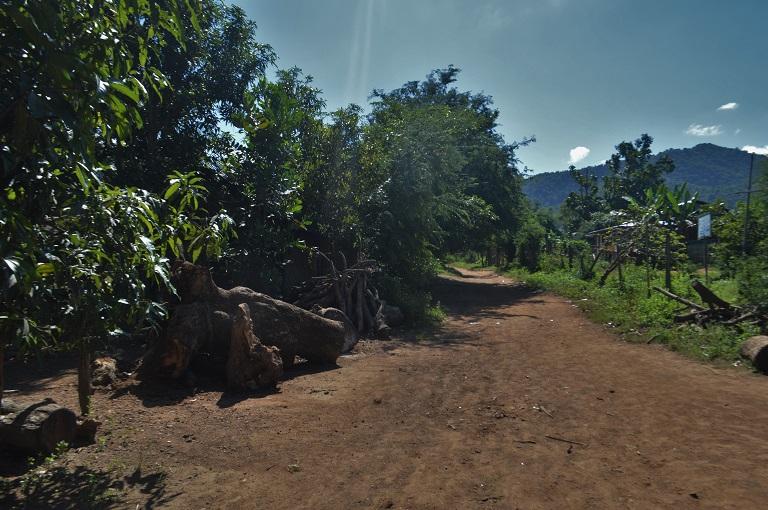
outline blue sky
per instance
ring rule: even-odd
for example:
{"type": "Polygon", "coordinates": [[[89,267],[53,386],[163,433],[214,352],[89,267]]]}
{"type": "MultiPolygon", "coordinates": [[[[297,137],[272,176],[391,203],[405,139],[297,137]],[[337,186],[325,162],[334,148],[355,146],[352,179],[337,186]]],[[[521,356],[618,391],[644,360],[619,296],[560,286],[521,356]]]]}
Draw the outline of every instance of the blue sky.
{"type": "Polygon", "coordinates": [[[519,152],[523,164],[535,172],[565,169],[572,159],[578,167],[604,161],[618,142],[647,132],[655,138],[654,148],[688,147],[705,142],[731,147],[755,147],[768,152],[768,0],[313,0],[237,0],[259,27],[259,39],[275,47],[281,67],[297,66],[314,77],[331,110],[352,102],[364,105],[372,88],[392,89],[407,81],[421,79],[432,69],[453,64],[462,69],[458,87],[490,94],[501,112],[500,130],[509,142],[535,134],[537,142],[519,152]]]}

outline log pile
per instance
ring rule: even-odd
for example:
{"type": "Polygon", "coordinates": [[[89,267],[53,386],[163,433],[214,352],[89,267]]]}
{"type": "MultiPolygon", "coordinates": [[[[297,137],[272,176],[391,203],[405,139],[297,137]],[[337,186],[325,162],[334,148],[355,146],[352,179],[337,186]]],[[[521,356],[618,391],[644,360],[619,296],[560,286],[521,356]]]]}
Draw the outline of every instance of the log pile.
{"type": "Polygon", "coordinates": [[[699,281],[693,281],[691,285],[706,306],[697,303],[658,287],[654,287],[655,290],[676,301],[686,306],[686,312],[675,316],[675,322],[696,324],[702,327],[706,327],[710,324],[719,324],[739,328],[741,324],[756,324],[764,331],[768,323],[768,316],[759,312],[756,308],[747,308],[731,304],[721,298],[699,281]]]}
{"type": "Polygon", "coordinates": [[[344,324],[244,287],[223,290],[215,284],[208,269],[186,262],[180,262],[174,267],[173,280],[181,301],[175,308],[164,334],[143,358],[141,368],[143,375],[167,374],[174,378],[187,377],[191,363],[205,354],[206,365],[218,368],[217,361],[225,360],[220,367],[226,376],[229,386],[234,389],[276,385],[283,369],[294,365],[297,355],[312,363],[333,364],[341,353],[345,342],[344,324]]]}
{"type": "Polygon", "coordinates": [[[303,285],[294,304],[299,307],[325,315],[329,313],[341,320],[339,312],[348,319],[348,324],[352,325],[358,337],[372,335],[381,338],[388,338],[391,327],[397,327],[403,320],[403,315],[399,308],[388,305],[380,298],[379,293],[373,283],[373,276],[380,268],[374,260],[364,260],[348,267],[344,254],[339,254],[342,264],[339,269],[328,256],[320,252],[319,254],[327,263],[330,269],[329,273],[322,276],[314,277],[303,285]],[[331,313],[326,310],[337,310],[331,313]]]}

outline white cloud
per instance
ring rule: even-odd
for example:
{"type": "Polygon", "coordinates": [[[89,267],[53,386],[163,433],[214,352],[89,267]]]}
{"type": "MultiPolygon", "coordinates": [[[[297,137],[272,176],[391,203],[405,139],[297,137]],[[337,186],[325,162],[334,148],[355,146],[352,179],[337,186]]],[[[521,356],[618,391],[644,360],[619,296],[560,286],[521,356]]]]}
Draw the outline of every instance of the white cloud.
{"type": "Polygon", "coordinates": [[[765,155],[768,156],[768,144],[763,147],[754,146],[750,145],[746,145],[740,150],[744,151],[761,155],[765,155]]]}
{"type": "Polygon", "coordinates": [[[737,135],[742,131],[741,128],[737,128],[734,132],[734,135],[737,135]]]}
{"type": "Polygon", "coordinates": [[[702,137],[709,136],[716,136],[721,134],[722,130],[720,125],[716,125],[706,126],[699,124],[691,124],[685,132],[686,134],[696,136],[702,137]]]}
{"type": "Polygon", "coordinates": [[[575,164],[580,161],[586,158],[590,154],[590,149],[582,146],[578,146],[570,150],[570,155],[569,164],[575,164]]]}
{"type": "Polygon", "coordinates": [[[717,110],[720,111],[734,110],[738,108],[739,104],[735,102],[728,102],[718,107],[717,110]]]}

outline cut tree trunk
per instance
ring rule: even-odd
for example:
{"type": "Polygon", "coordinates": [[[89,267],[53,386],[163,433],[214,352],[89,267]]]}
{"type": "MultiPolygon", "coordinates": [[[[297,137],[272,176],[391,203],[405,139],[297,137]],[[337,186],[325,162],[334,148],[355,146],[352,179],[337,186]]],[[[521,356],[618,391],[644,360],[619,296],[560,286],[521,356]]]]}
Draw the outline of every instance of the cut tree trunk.
{"type": "Polygon", "coordinates": [[[264,344],[278,347],[285,367],[293,365],[296,354],[312,362],[333,364],[342,352],[345,340],[344,328],[341,323],[324,318],[311,312],[244,287],[237,287],[227,290],[221,288],[216,285],[207,269],[184,261],[176,266],[174,272],[174,282],[184,304],[197,303],[206,304],[216,311],[223,312],[231,317],[235,315],[240,304],[246,303],[249,309],[254,331],[264,344]]]}
{"type": "Polygon", "coordinates": [[[226,367],[227,387],[233,390],[252,389],[267,387],[275,387],[283,372],[283,365],[277,348],[263,345],[253,332],[253,326],[248,305],[242,303],[238,308],[233,321],[229,351],[226,367]]]}
{"type": "Polygon", "coordinates": [[[345,332],[345,341],[342,350],[344,353],[348,352],[356,345],[359,340],[358,331],[347,316],[340,310],[336,308],[318,308],[315,313],[327,319],[339,322],[343,324],[345,332]]]}
{"type": "Polygon", "coordinates": [[[764,373],[768,373],[768,336],[761,335],[749,338],[743,343],[740,349],[740,354],[744,357],[750,359],[754,367],[758,370],[764,373]]]}
{"type": "Polygon", "coordinates": [[[0,409],[0,445],[29,453],[50,452],[54,451],[58,443],[62,441],[70,443],[75,439],[77,430],[77,419],[75,413],[69,409],[60,406],[50,399],[27,405],[17,404],[6,398],[2,403],[0,409]]]}
{"type": "Polygon", "coordinates": [[[231,321],[228,314],[216,314],[210,305],[203,303],[182,304],[175,308],[166,327],[166,332],[147,353],[142,359],[141,368],[142,374],[150,375],[168,373],[174,380],[185,374],[194,356],[201,351],[218,352],[222,349],[221,344],[225,344],[224,350],[229,341],[231,321]]]}

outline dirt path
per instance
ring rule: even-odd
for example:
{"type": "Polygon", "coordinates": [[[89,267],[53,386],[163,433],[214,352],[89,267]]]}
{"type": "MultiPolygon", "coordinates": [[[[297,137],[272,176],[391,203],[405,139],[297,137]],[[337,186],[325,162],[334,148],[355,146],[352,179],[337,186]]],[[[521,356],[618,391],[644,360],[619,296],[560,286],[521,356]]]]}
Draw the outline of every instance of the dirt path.
{"type": "Polygon", "coordinates": [[[228,400],[215,391],[169,397],[147,391],[127,392],[109,401],[103,395],[96,405],[106,413],[107,444],[83,449],[69,461],[127,474],[143,468],[126,487],[128,509],[149,502],[169,508],[248,508],[289,509],[398,508],[427,509],[504,508],[765,508],[768,492],[768,378],[733,370],[717,369],[688,360],[660,348],[620,342],[562,298],[531,291],[489,273],[465,272],[465,277],[444,278],[436,292],[450,313],[440,330],[412,341],[368,345],[368,351],[340,360],[340,369],[297,376],[283,383],[279,393],[243,400],[228,400]]]}

